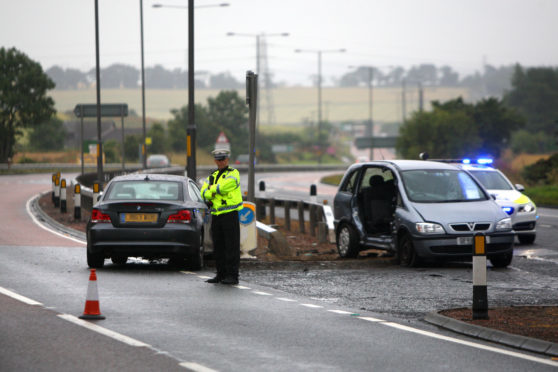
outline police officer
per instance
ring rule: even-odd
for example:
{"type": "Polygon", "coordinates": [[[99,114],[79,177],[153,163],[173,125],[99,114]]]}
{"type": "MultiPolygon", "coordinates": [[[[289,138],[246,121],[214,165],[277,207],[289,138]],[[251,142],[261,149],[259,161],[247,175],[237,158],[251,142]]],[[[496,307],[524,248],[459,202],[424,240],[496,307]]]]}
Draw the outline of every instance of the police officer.
{"type": "Polygon", "coordinates": [[[217,168],[204,182],[201,189],[202,196],[210,208],[212,219],[211,231],[217,272],[214,278],[207,280],[207,283],[238,284],[240,257],[240,226],[238,212],[244,207],[240,185],[240,176],[238,170],[229,167],[229,150],[217,149],[212,152],[217,168]]]}

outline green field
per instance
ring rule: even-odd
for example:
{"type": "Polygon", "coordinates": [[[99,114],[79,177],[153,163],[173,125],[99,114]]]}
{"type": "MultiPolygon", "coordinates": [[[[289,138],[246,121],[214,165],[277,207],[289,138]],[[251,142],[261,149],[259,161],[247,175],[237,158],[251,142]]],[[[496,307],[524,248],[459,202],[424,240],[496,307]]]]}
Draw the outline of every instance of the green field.
{"type": "MultiPolygon", "coordinates": [[[[312,87],[286,87],[272,90],[271,98],[267,96],[263,90],[260,94],[260,125],[292,125],[317,121],[317,89],[312,87]],[[272,101],[274,109],[271,122],[268,103],[272,101]]],[[[334,122],[358,120],[367,120],[369,115],[368,88],[337,88],[327,87],[322,89],[322,110],[323,120],[334,122]]],[[[156,90],[146,89],[146,116],[153,119],[166,120],[172,117],[170,110],[187,104],[187,90],[156,90]]],[[[402,122],[401,88],[375,88],[373,92],[373,120],[380,122],[402,122]]],[[[55,101],[57,111],[64,112],[73,109],[77,103],[96,103],[96,89],[87,90],[53,90],[51,95],[55,101]]],[[[141,115],[141,89],[101,89],[101,103],[127,103],[130,109],[141,115]]],[[[466,100],[469,98],[468,90],[460,88],[424,87],[425,110],[429,109],[431,100],[444,101],[461,96],[466,100]]],[[[418,93],[416,89],[407,88],[406,101],[407,116],[418,108],[418,93]]],[[[196,93],[196,103],[205,104],[208,97],[215,97],[220,90],[198,89],[196,93]]],[[[240,97],[245,97],[245,90],[239,90],[240,97]]]]}

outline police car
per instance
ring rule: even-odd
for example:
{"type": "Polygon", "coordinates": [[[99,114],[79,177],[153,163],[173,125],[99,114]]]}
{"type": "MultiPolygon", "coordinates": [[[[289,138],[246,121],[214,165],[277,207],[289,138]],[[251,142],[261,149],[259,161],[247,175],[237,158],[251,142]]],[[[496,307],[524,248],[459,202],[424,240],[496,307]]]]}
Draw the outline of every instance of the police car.
{"type": "Polygon", "coordinates": [[[487,190],[492,195],[494,195],[496,201],[511,218],[513,228],[517,235],[519,242],[523,244],[531,244],[535,241],[536,235],[536,225],[538,218],[536,205],[529,197],[522,193],[524,189],[523,185],[519,184],[513,185],[507,177],[500,171],[490,165],[494,162],[489,158],[470,159],[467,158],[454,161],[457,166],[473,175],[487,190]]]}

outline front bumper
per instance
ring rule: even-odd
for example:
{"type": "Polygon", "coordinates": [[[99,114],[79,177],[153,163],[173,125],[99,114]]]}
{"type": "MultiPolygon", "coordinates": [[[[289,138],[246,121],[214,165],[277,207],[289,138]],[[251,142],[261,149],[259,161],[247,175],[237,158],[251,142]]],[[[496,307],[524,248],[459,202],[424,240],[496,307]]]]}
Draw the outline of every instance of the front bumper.
{"type": "MultiPolygon", "coordinates": [[[[418,255],[423,258],[452,258],[471,257],[473,254],[473,245],[461,245],[457,243],[457,236],[427,237],[419,236],[414,236],[413,239],[414,248],[418,255]]],[[[486,250],[487,256],[491,256],[509,253],[513,253],[513,246],[515,235],[513,232],[489,235],[487,237],[486,250]]]]}

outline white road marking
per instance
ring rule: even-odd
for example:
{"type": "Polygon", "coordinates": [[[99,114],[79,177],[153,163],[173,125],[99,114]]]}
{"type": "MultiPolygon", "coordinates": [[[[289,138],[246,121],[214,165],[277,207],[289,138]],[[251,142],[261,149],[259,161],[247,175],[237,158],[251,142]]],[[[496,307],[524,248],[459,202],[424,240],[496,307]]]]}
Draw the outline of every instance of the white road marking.
{"type": "Polygon", "coordinates": [[[252,288],[249,287],[238,285],[233,286],[239,289],[248,290],[252,288]]]}
{"type": "Polygon", "coordinates": [[[31,211],[31,207],[30,207],[32,200],[36,198],[36,197],[40,197],[41,193],[30,198],[26,203],[26,208],[27,212],[31,218],[34,223],[41,228],[58,236],[64,238],[68,239],[81,244],[86,245],[86,241],[69,236],[70,235],[63,234],[50,228],[46,226],[42,223],[35,217],[31,211]]]}
{"type": "Polygon", "coordinates": [[[345,315],[347,315],[354,314],[354,313],[341,310],[326,310],[329,312],[345,315]]]}
{"type": "Polygon", "coordinates": [[[19,301],[30,305],[38,306],[42,306],[43,304],[34,300],[28,298],[20,295],[16,293],[2,287],[0,287],[0,293],[1,293],[19,301]]]}
{"type": "Polygon", "coordinates": [[[199,364],[192,362],[184,362],[179,364],[180,366],[191,370],[195,372],[217,372],[217,371],[199,364]]]}
{"type": "Polygon", "coordinates": [[[264,296],[269,296],[272,294],[265,292],[257,291],[253,291],[252,293],[264,296]]]}
{"type": "Polygon", "coordinates": [[[140,341],[105,328],[84,320],[82,320],[72,315],[66,314],[59,314],[58,317],[88,329],[104,335],[119,341],[135,347],[149,347],[151,346],[140,341]]]}
{"type": "Polygon", "coordinates": [[[472,347],[510,356],[556,367],[558,367],[558,362],[547,359],[539,358],[516,352],[501,349],[494,347],[450,337],[441,335],[431,332],[421,330],[407,326],[391,322],[383,322],[381,324],[409,332],[416,333],[421,335],[438,339],[472,347]]]}
{"type": "Polygon", "coordinates": [[[386,322],[383,320],[371,317],[360,317],[359,315],[358,319],[361,319],[372,322],[386,322]]]}
{"type": "Polygon", "coordinates": [[[316,305],[312,304],[300,304],[303,306],[311,308],[323,308],[323,306],[316,305]]]}
{"type": "Polygon", "coordinates": [[[277,297],[276,299],[281,301],[288,302],[295,302],[297,301],[293,299],[285,298],[277,297]]]}

